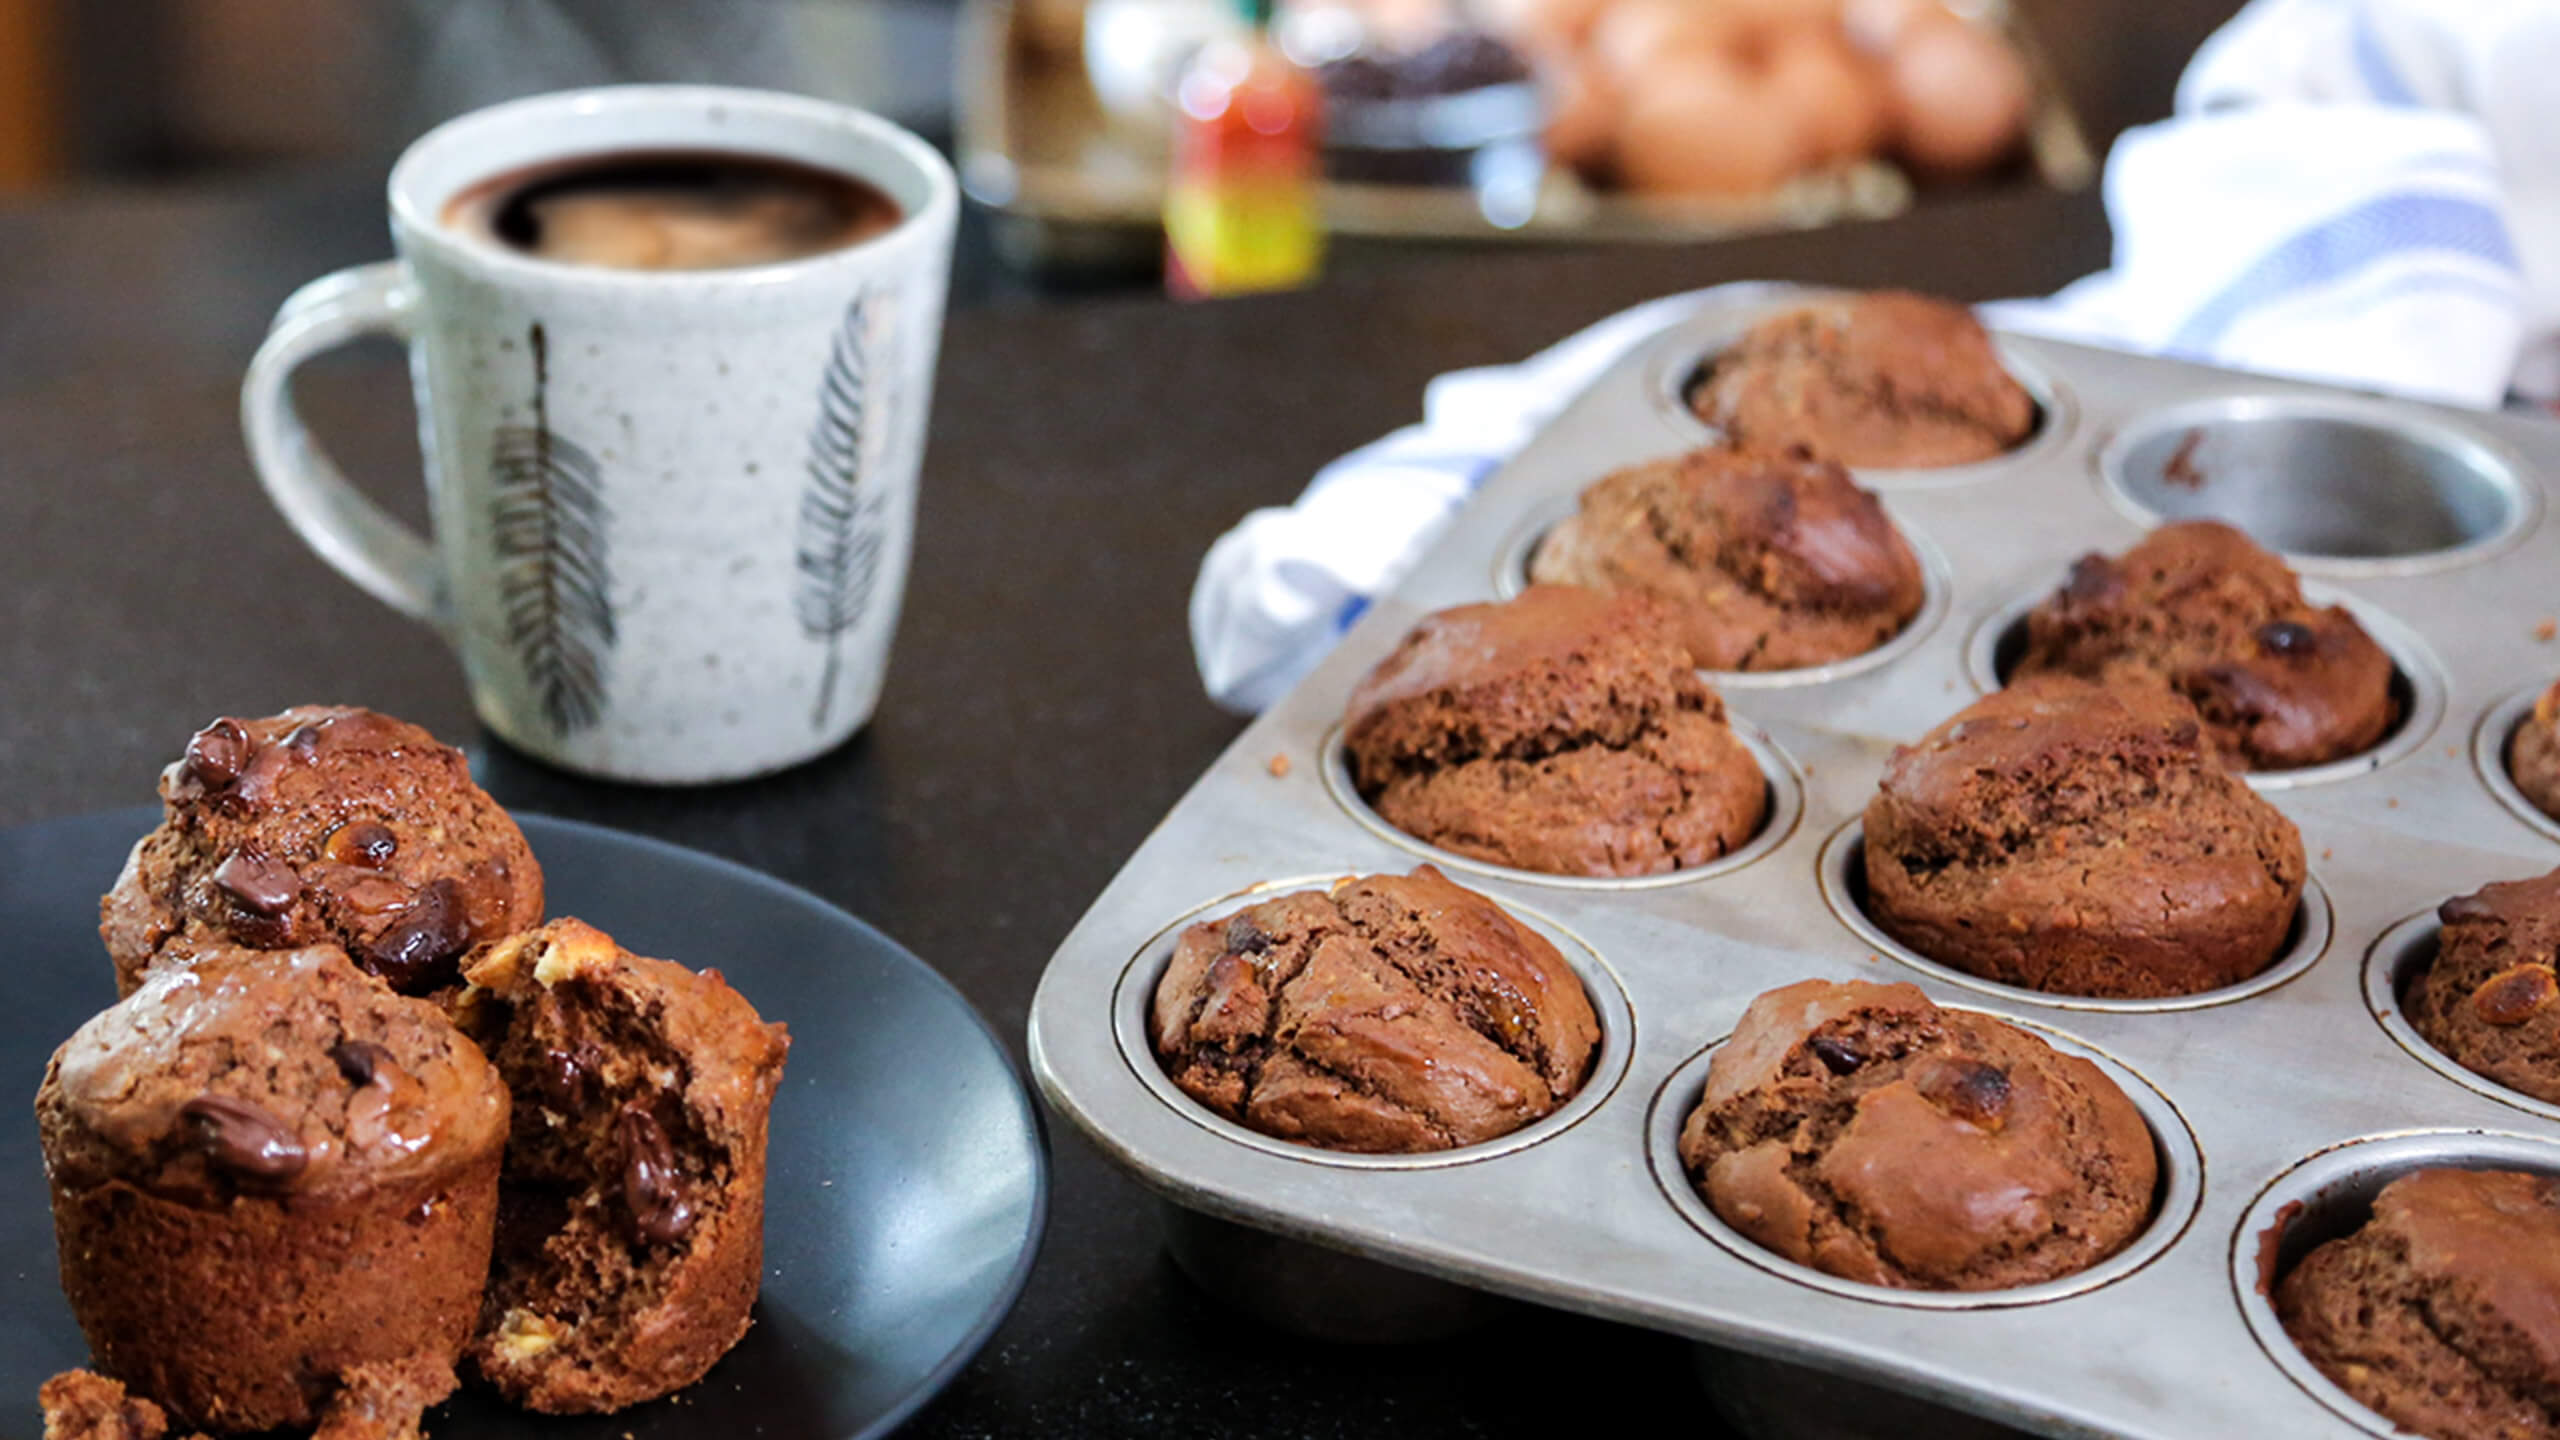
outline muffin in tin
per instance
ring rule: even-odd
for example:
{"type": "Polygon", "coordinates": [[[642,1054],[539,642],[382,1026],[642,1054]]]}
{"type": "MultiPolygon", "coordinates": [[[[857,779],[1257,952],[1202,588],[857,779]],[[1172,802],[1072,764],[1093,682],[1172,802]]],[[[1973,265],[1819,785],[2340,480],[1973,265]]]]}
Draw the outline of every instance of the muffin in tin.
{"type": "Polygon", "coordinates": [[[2008,373],[1982,324],[1965,307],[1909,292],[1882,291],[1812,302],[1765,318],[1713,361],[1689,397],[1692,410],[1739,446],[1796,452],[1856,467],[1939,467],[1988,460],[2017,447],[2033,434],[2039,417],[2035,399],[2008,373]]]}
{"type": "Polygon", "coordinates": [[[275,949],[331,943],[406,994],[456,989],[462,960],[476,947],[539,922],[544,908],[542,874],[513,819],[472,781],[464,755],[408,722],[356,707],[305,706],[260,719],[218,719],[197,733],[159,781],[165,820],[138,843],[101,907],[101,936],[116,969],[120,993],[131,993],[151,966],[215,945],[275,949]]]}
{"type": "Polygon", "coordinates": [[[328,1422],[344,1434],[409,1434],[419,1410],[450,1392],[488,1272],[510,1096],[487,1059],[432,1003],[397,996],[332,945],[281,951],[207,950],[189,967],[162,967],[136,992],[82,1026],[54,1055],[36,1100],[64,1293],[101,1370],[189,1425],[225,1432],[328,1422]]]}
{"type": "Polygon", "coordinates": [[[2555,983],[2555,964],[2560,964],[2560,869],[2534,879],[2490,884],[2475,893],[2446,901],[2439,909],[2441,929],[2436,957],[2410,984],[2403,1001],[2409,1022],[2436,1048],[2481,1076],[2544,1101],[2560,1104],[2560,983],[2555,983]]]}
{"type": "Polygon", "coordinates": [[[1695,662],[1713,671],[1803,670],[1867,653],[1900,633],[1922,609],[1927,591],[1919,558],[1873,494],[1857,486],[1840,466],[1796,455],[1710,447],[1612,472],[1583,491],[1577,512],[1544,537],[1530,563],[1532,580],[1650,594],[1666,604],[1695,662]]]}
{"type": "Polygon", "coordinates": [[[2560,682],[2556,682],[2539,697],[2513,733],[2506,755],[2510,775],[2520,792],[2541,812],[2560,821],[2560,682]]]}
{"type": "Polygon", "coordinates": [[[1534,586],[1508,603],[1459,606],[1424,618],[1356,687],[1345,714],[1344,745],[1357,789],[1385,821],[1436,846],[1481,860],[1558,875],[1641,876],[1702,864],[1731,852],[1755,835],[1768,813],[1768,783],[1754,755],[1732,731],[1720,697],[1697,673],[1657,607],[1645,599],[1561,586],[1534,586]]]}
{"type": "Polygon", "coordinates": [[[2364,1227],[2315,1248],[2278,1282],[2272,1299],[2284,1328],[2309,1360],[2341,1389],[2403,1430],[2438,1440],[2552,1440],[2560,1435],[2560,1179],[2540,1174],[2441,1168],[2403,1174],[2380,1190],[2364,1227]]]}
{"type": "Polygon", "coordinates": [[[2091,553],[2076,561],[2066,584],[2028,615],[2026,647],[2014,674],[2066,673],[2101,682],[2172,689],[2194,703],[2228,762],[2256,770],[2285,770],[2334,761],[2376,745],[2399,718],[2392,660],[2343,606],[2317,607],[2304,600],[2299,578],[2283,560],[2228,524],[2195,519],[2162,526],[2118,558],[2091,553]]]}
{"type": "Polygon", "coordinates": [[[2303,846],[2294,825],[2221,763],[2194,707],[2170,690],[2110,687],[2061,675],[2036,675],[1979,700],[1893,756],[1864,816],[1866,908],[1881,928],[1922,955],[1993,981],[2062,994],[2115,997],[2173,997],[2231,985],[2267,969],[2283,947],[2308,877],[2303,846]]]}
{"type": "Polygon", "coordinates": [[[1808,980],[1758,996],[1711,1062],[1703,1096],[1683,1125],[1680,1161],[1712,1209],[1743,1235],[1787,1260],[1854,1281],[1897,1288],[1962,1291],[2016,1288],[2075,1274],[2119,1251],[2146,1227],[2155,1208],[2159,1166],[2155,1143],[2137,1107],[2097,1066],[1990,1017],[1938,1008],[1914,985],[1808,980]]]}
{"type": "Polygon", "coordinates": [[[1553,1112],[1582,1089],[1601,1041],[1598,1021],[1582,982],[1549,941],[1492,902],[1424,864],[1405,876],[1375,875],[1344,880],[1329,890],[1283,894],[1184,929],[1153,996],[1147,1030],[1158,1060],[1178,1088],[1218,1115],[1276,1138],[1329,1149],[1378,1153],[1428,1152],[1493,1141],[1553,1112]]]}

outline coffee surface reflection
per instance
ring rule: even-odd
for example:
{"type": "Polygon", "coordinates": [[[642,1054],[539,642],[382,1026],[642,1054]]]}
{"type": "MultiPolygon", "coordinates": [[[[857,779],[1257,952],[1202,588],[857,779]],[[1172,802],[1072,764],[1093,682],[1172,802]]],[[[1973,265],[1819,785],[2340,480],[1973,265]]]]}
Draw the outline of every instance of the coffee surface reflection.
{"type": "Polygon", "coordinates": [[[879,188],[845,173],[768,156],[712,151],[651,151],[589,156],[500,175],[467,187],[445,205],[446,225],[508,250],[559,263],[643,270],[702,270],[768,264],[816,255],[858,244],[896,226],[903,217],[899,205],[879,188]]]}

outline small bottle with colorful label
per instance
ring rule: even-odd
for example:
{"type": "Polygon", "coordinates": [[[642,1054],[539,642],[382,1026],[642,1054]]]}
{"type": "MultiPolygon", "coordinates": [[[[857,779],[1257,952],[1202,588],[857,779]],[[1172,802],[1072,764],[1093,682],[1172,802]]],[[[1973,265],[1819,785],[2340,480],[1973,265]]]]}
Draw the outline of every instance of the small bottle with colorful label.
{"type": "Polygon", "coordinates": [[[1293,288],[1312,282],[1321,265],[1323,239],[1317,189],[1321,173],[1322,93],[1311,77],[1279,51],[1267,35],[1272,0],[1238,0],[1251,32],[1209,43],[1194,57],[1177,86],[1176,128],[1164,212],[1167,247],[1167,288],[1178,296],[1201,297],[1293,288]]]}

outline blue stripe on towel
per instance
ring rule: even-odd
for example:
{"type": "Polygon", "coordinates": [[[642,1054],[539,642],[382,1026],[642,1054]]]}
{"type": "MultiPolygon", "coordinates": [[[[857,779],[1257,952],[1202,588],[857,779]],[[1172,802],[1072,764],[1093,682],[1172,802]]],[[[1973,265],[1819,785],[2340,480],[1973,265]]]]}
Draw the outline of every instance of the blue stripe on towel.
{"type": "Polygon", "coordinates": [[[1336,636],[1347,633],[1371,604],[1371,597],[1355,594],[1348,597],[1335,616],[1333,626],[1336,636]]]}
{"type": "Polygon", "coordinates": [[[2403,193],[2377,197],[2328,219],[2272,248],[2197,311],[2169,340],[2167,350],[2184,355],[2205,355],[2246,311],[2301,290],[2336,281],[2380,259],[2422,250],[2439,250],[2518,273],[2521,267],[2501,215],[2490,204],[2451,195],[2403,193]]]}
{"type": "Polygon", "coordinates": [[[2371,4],[2357,5],[2351,42],[2356,68],[2373,101],[2386,106],[2415,107],[2421,103],[2405,83],[2383,46],[2374,26],[2371,4]]]}

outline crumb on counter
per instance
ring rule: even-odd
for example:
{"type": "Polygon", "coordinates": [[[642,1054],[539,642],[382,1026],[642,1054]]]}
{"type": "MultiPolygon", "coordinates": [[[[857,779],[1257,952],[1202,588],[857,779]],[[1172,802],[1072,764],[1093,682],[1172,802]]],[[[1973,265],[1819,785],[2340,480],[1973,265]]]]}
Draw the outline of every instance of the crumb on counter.
{"type": "Polygon", "coordinates": [[[1272,754],[1266,765],[1268,772],[1274,779],[1285,778],[1291,773],[1292,763],[1286,752],[1272,754]]]}
{"type": "Polygon", "coordinates": [[[2546,617],[2536,624],[2533,630],[2534,639],[2542,643],[2551,643],[2556,636],[2560,636],[2560,618],[2546,617]]]}

